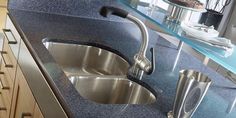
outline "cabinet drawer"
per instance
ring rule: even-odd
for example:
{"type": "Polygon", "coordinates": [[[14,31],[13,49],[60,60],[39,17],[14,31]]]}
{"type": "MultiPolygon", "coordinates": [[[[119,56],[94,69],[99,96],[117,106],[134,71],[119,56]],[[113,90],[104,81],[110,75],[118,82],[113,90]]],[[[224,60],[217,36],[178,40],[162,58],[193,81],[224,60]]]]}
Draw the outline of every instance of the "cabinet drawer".
{"type": "Polygon", "coordinates": [[[33,95],[22,72],[20,68],[18,68],[17,71],[17,80],[19,80],[19,84],[17,92],[18,92],[17,95],[16,103],[15,108],[14,118],[24,118],[29,117],[34,118],[31,116],[33,116],[35,104],[36,103],[33,95]],[[25,102],[26,101],[28,102],[25,102]]]}
{"type": "Polygon", "coordinates": [[[6,23],[6,29],[11,29],[12,32],[17,41],[19,41],[21,38],[18,32],[13,23],[8,15],[7,14],[6,23]]]}
{"type": "Polygon", "coordinates": [[[10,105],[6,105],[9,104],[5,102],[3,98],[3,96],[4,95],[0,94],[0,118],[8,118],[10,113],[10,105]]]}
{"type": "Polygon", "coordinates": [[[0,77],[1,77],[5,78],[1,81],[5,82],[6,81],[8,83],[10,87],[13,86],[14,78],[11,78],[10,74],[12,73],[9,73],[8,69],[6,68],[4,63],[1,64],[0,77]]]}
{"type": "Polygon", "coordinates": [[[2,62],[4,66],[5,64],[4,68],[6,68],[6,69],[10,74],[11,79],[14,79],[15,77],[16,66],[17,62],[14,56],[10,47],[9,46],[8,41],[7,43],[6,39],[4,39],[3,50],[1,53],[2,57],[2,62]]]}
{"type": "Polygon", "coordinates": [[[16,60],[18,58],[19,50],[21,38],[15,27],[13,23],[10,19],[8,15],[7,17],[6,24],[6,29],[3,29],[3,30],[6,40],[10,47],[12,51],[14,56],[15,56],[16,60]]]}
{"type": "Polygon", "coordinates": [[[33,118],[44,118],[43,114],[42,114],[40,109],[37,103],[35,105],[33,118]]]}
{"type": "Polygon", "coordinates": [[[12,78],[10,77],[10,73],[5,69],[7,68],[2,67],[6,65],[2,64],[0,75],[0,83],[1,91],[4,101],[5,101],[10,104],[11,102],[13,91],[13,86],[14,82],[12,78]]]}
{"type": "Polygon", "coordinates": [[[16,39],[11,30],[12,29],[4,29],[1,31],[3,31],[5,38],[4,37],[5,44],[8,44],[12,52],[14,57],[17,59],[18,57],[19,52],[20,40],[19,41],[17,40],[16,39]]]}

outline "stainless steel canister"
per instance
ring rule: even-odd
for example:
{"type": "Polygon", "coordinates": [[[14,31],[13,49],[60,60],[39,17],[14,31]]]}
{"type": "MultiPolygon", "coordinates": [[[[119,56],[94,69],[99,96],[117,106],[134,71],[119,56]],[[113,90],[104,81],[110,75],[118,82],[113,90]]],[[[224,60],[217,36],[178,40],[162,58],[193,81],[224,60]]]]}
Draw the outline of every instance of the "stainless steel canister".
{"type": "Polygon", "coordinates": [[[174,102],[173,111],[170,111],[168,114],[168,118],[191,118],[197,108],[201,102],[205,95],[211,83],[211,79],[210,79],[205,75],[199,72],[192,70],[181,70],[180,73],[179,80],[177,85],[175,98],[174,102]]]}

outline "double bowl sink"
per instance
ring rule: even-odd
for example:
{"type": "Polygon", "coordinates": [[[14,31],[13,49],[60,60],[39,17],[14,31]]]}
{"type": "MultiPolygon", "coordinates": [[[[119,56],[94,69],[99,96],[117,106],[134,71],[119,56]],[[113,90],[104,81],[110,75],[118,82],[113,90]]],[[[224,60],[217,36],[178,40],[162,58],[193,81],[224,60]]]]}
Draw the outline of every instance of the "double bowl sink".
{"type": "Polygon", "coordinates": [[[146,88],[139,84],[128,79],[127,80],[126,74],[130,66],[130,64],[123,58],[117,54],[99,47],[83,44],[68,43],[55,41],[51,40],[44,40],[43,43],[50,53],[54,58],[57,63],[62,69],[68,78],[72,83],[81,96],[86,99],[93,101],[97,103],[106,104],[147,104],[152,103],[156,101],[155,95],[146,88]]]}

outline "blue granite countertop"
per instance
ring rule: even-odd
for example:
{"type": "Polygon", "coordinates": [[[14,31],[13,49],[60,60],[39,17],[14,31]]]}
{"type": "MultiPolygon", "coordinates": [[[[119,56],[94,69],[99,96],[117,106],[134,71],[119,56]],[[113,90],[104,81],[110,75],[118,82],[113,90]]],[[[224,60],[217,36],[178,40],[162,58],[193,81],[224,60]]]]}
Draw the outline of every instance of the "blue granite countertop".
{"type": "MultiPolygon", "coordinates": [[[[52,57],[42,43],[42,39],[48,38],[97,43],[111,48],[123,54],[128,60],[132,61],[133,55],[138,51],[140,43],[140,32],[136,26],[127,22],[116,22],[83,18],[49,14],[9,9],[9,14],[31,52],[38,64],[50,77],[46,78],[50,84],[52,88],[56,88],[57,91],[53,91],[57,94],[58,98],[66,108],[70,117],[101,118],[119,117],[140,118],[166,118],[167,112],[171,110],[175,94],[175,90],[179,74],[177,73],[183,69],[193,69],[204,73],[212,79],[213,83],[210,87],[205,97],[193,117],[196,118],[236,118],[236,110],[234,109],[229,113],[229,109],[231,105],[236,97],[236,91],[233,89],[224,88],[227,87],[236,87],[231,82],[204,65],[197,59],[192,56],[182,52],[177,65],[173,72],[172,69],[176,58],[177,52],[176,47],[164,39],[160,37],[153,31],[149,31],[150,37],[149,47],[155,47],[156,51],[156,70],[151,76],[144,76],[142,81],[156,91],[157,101],[154,103],[146,105],[111,105],[98,104],[81,97],[74,87],[70,82],[52,57]]],[[[150,59],[150,55],[148,52],[148,56],[150,59]]]]}

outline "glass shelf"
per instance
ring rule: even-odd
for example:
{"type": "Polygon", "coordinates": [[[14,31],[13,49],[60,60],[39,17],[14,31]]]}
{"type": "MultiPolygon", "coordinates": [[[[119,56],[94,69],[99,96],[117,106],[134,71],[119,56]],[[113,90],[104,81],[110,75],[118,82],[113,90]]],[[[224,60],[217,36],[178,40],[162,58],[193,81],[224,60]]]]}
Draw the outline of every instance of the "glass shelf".
{"type": "Polygon", "coordinates": [[[132,9],[139,14],[148,20],[152,22],[163,31],[166,33],[175,37],[186,44],[190,46],[194,49],[196,50],[210,59],[214,61],[223,67],[236,74],[236,49],[234,44],[233,46],[234,50],[232,54],[229,56],[225,57],[225,52],[221,50],[217,50],[217,49],[211,46],[207,46],[206,44],[198,42],[187,37],[180,27],[180,25],[175,23],[172,21],[168,20],[168,17],[169,13],[165,10],[156,6],[152,7],[147,6],[149,5],[144,5],[138,0],[117,0],[126,6],[132,9]]]}

